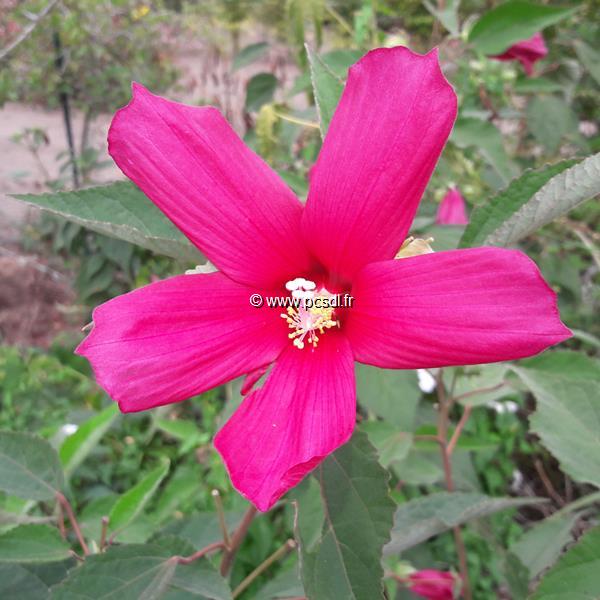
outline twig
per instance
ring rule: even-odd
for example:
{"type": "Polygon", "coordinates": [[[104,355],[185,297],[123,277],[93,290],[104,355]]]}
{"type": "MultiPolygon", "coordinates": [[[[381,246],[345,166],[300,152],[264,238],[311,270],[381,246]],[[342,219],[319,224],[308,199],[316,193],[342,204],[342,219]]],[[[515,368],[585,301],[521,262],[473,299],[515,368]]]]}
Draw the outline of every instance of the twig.
{"type": "Polygon", "coordinates": [[[208,545],[189,556],[185,557],[181,556],[175,556],[170,560],[174,560],[178,564],[189,564],[201,558],[212,551],[225,547],[222,541],[218,541],[208,545]]]}
{"type": "Polygon", "coordinates": [[[468,398],[479,394],[492,392],[497,390],[507,385],[504,381],[496,385],[477,389],[460,395],[454,398],[455,401],[461,401],[468,398]]]}
{"type": "Polygon", "coordinates": [[[222,576],[226,576],[228,574],[233,562],[233,560],[238,549],[246,535],[251,523],[257,512],[257,510],[252,504],[246,512],[240,524],[234,533],[231,539],[230,547],[225,550],[220,567],[220,572],[222,576]]]}
{"type": "Polygon", "coordinates": [[[63,540],[66,540],[67,538],[64,520],[64,512],[61,504],[58,502],[57,507],[58,516],[57,514],[58,528],[61,536],[63,540]]]}
{"type": "Polygon", "coordinates": [[[446,454],[451,455],[466,424],[469,418],[472,411],[472,405],[466,405],[463,413],[446,448],[446,454]]]}
{"type": "Polygon", "coordinates": [[[227,527],[222,503],[219,491],[215,488],[212,492],[213,499],[216,507],[217,513],[225,547],[228,548],[230,547],[231,543],[227,527]]]}
{"type": "Polygon", "coordinates": [[[285,556],[297,546],[294,540],[289,539],[285,544],[272,554],[246,577],[233,591],[232,596],[235,599],[262,573],[272,564],[285,556]]]}
{"type": "Polygon", "coordinates": [[[534,466],[549,496],[553,499],[563,508],[566,504],[566,503],[562,497],[557,493],[552,483],[547,475],[545,471],[542,462],[538,459],[534,459],[534,466]]]}
{"type": "MultiPolygon", "coordinates": [[[[455,399],[451,398],[447,398],[444,386],[443,377],[443,369],[439,369],[436,379],[437,383],[436,389],[438,397],[439,408],[438,427],[438,436],[441,441],[440,446],[440,450],[442,458],[446,487],[449,492],[454,492],[454,486],[450,456],[448,449],[447,437],[449,418],[449,413],[455,399]]],[[[457,526],[453,528],[453,532],[463,587],[462,590],[463,595],[466,600],[472,600],[472,595],[469,578],[465,546],[460,527],[457,526]]],[[[458,440],[457,436],[454,445],[458,440]]]]}
{"type": "Polygon", "coordinates": [[[62,507],[66,513],[73,528],[75,534],[83,551],[84,555],[89,556],[90,552],[82,533],[79,524],[77,520],[70,504],[66,497],[61,493],[57,491],[56,497],[57,501],[62,507]]]}
{"type": "Polygon", "coordinates": [[[30,24],[23,28],[22,32],[10,43],[6,47],[0,51],[0,62],[4,59],[23,42],[25,41],[34,30],[43,18],[45,18],[58,2],[58,0],[51,0],[35,17],[30,24]]]}

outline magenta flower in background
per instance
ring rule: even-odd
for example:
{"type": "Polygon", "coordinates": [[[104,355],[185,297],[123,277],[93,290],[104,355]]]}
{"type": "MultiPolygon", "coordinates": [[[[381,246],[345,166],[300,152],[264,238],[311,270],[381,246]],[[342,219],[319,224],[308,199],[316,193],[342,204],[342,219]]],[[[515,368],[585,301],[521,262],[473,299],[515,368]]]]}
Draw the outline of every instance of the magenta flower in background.
{"type": "Polygon", "coordinates": [[[432,569],[426,569],[409,574],[407,578],[406,583],[411,592],[428,600],[453,600],[455,596],[454,592],[456,583],[456,578],[452,573],[440,571],[432,569]]]}
{"type": "Polygon", "coordinates": [[[467,214],[465,201],[457,188],[451,188],[445,195],[438,208],[436,219],[436,224],[445,225],[465,225],[469,223],[467,214]]]}
{"type": "Polygon", "coordinates": [[[138,289],[99,306],[93,313],[94,329],[76,350],[90,360],[98,382],[125,412],[143,410],[189,398],[247,373],[252,383],[272,364],[263,387],[251,392],[214,439],[236,489],[264,511],[351,436],[355,422],[354,360],[384,368],[410,369],[493,362],[531,356],[571,335],[558,316],[555,296],[529,258],[516,250],[481,248],[434,253],[393,260],[409,230],[423,192],[456,118],[456,95],[440,71],[436,50],[424,56],[399,47],[371,51],[350,69],[348,80],[310,179],[310,189],[305,207],[267,164],[247,148],[215,108],[186,106],[162,99],[135,83],[133,101],[115,115],[109,134],[109,151],[118,165],[220,270],[214,273],[176,276],[138,289]],[[253,308],[248,299],[253,294],[285,296],[285,283],[299,277],[315,282],[317,293],[351,293],[355,305],[327,313],[336,325],[319,332],[320,316],[315,312],[306,313],[292,334],[279,309],[253,308]],[[318,344],[298,344],[298,339],[318,335],[318,344]]]}
{"type": "Polygon", "coordinates": [[[522,65],[527,75],[533,76],[534,66],[536,62],[542,59],[548,54],[548,50],[545,44],[542,34],[538,32],[528,39],[519,42],[513,45],[500,55],[496,55],[491,57],[497,60],[506,61],[518,60],[522,65]]]}

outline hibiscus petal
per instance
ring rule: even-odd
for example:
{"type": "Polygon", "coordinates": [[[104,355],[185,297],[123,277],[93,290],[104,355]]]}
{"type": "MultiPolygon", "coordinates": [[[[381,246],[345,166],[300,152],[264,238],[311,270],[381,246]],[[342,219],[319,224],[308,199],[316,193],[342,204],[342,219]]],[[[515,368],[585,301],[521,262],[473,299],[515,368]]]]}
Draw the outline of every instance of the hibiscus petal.
{"type": "Polygon", "coordinates": [[[189,398],[273,361],[288,342],[285,325],[276,310],[249,306],[249,297],[253,290],[232,281],[221,273],[182,275],[149,285],[118,297],[96,308],[93,313],[94,329],[75,351],[91,362],[97,381],[118,404],[123,412],[139,411],[189,398]]]}
{"type": "Polygon", "coordinates": [[[152,94],[139,84],[134,84],[132,101],[115,115],[108,136],[110,154],[126,176],[130,178],[220,270],[238,282],[253,285],[283,284],[291,276],[305,273],[310,263],[300,232],[301,203],[273,170],[244,144],[218,111],[210,107],[193,107],[169,101],[152,94]]]}
{"type": "Polygon", "coordinates": [[[240,407],[218,433],[214,442],[226,465],[234,487],[260,510],[266,511],[287,491],[298,483],[328,455],[350,438],[355,424],[355,385],[352,352],[347,340],[335,332],[328,332],[322,336],[317,348],[300,350],[291,346],[282,353],[263,387],[246,397],[240,407]]]}
{"type": "Polygon", "coordinates": [[[350,280],[353,274],[369,262],[392,258],[401,246],[411,224],[422,194],[450,132],[456,116],[456,95],[440,70],[436,49],[423,57],[403,47],[377,49],[370,52],[351,68],[343,94],[330,126],[317,162],[311,173],[310,189],[302,224],[307,243],[322,263],[341,279],[350,280]]]}
{"type": "Polygon", "coordinates": [[[570,337],[571,333],[560,321],[555,294],[544,281],[535,263],[519,251],[495,248],[478,248],[429,254],[368,265],[357,277],[353,290],[355,302],[344,323],[344,331],[352,345],[356,360],[381,367],[409,369],[484,363],[522,358],[539,352],[570,337]]]}

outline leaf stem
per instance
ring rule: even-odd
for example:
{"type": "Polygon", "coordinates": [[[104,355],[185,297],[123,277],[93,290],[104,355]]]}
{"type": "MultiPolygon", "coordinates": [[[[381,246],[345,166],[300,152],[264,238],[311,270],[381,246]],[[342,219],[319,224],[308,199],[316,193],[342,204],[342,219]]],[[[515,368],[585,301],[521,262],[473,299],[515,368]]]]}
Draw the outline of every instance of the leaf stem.
{"type": "Polygon", "coordinates": [[[220,567],[220,572],[222,576],[226,576],[229,572],[233,562],[233,560],[238,549],[246,535],[251,523],[257,512],[257,510],[252,504],[246,512],[238,527],[232,536],[230,545],[224,552],[220,567]]]}
{"type": "MultiPolygon", "coordinates": [[[[436,376],[437,384],[436,388],[438,399],[438,408],[439,412],[438,421],[438,437],[440,441],[440,449],[443,465],[446,487],[449,492],[453,492],[454,490],[451,461],[451,451],[447,440],[449,421],[449,413],[455,399],[447,398],[443,380],[443,369],[440,368],[436,376]]],[[[466,600],[472,600],[472,595],[469,578],[465,546],[460,527],[456,526],[453,530],[455,545],[459,561],[459,565],[463,587],[462,594],[466,600]]],[[[456,430],[453,436],[455,446],[462,430],[457,425],[458,436],[456,430]]]]}
{"type": "Polygon", "coordinates": [[[481,388],[467,392],[458,396],[453,399],[456,401],[461,401],[468,398],[479,394],[492,392],[497,390],[507,385],[508,384],[504,381],[492,386],[481,388]]]}
{"type": "Polygon", "coordinates": [[[281,559],[297,546],[296,545],[295,541],[290,538],[287,542],[272,554],[246,577],[233,591],[232,596],[235,599],[262,573],[275,562],[281,559]]]}
{"type": "Polygon", "coordinates": [[[211,493],[213,497],[219,521],[220,528],[222,533],[224,545],[227,548],[229,548],[231,544],[229,533],[227,528],[223,506],[219,491],[217,489],[213,489],[211,493]]]}
{"type": "Polygon", "coordinates": [[[58,492],[56,494],[56,498],[59,504],[65,511],[73,528],[75,534],[77,538],[85,556],[87,556],[91,553],[88,547],[72,508],[66,497],[62,493],[58,492]]]}
{"type": "Polygon", "coordinates": [[[171,558],[178,564],[182,564],[184,565],[189,564],[201,558],[212,551],[222,548],[224,548],[224,543],[220,541],[208,545],[189,556],[185,557],[181,556],[175,556],[171,558]]]}
{"type": "Polygon", "coordinates": [[[469,418],[472,411],[472,405],[467,405],[464,409],[463,413],[460,419],[446,448],[446,452],[450,457],[454,449],[460,436],[469,418]]]}

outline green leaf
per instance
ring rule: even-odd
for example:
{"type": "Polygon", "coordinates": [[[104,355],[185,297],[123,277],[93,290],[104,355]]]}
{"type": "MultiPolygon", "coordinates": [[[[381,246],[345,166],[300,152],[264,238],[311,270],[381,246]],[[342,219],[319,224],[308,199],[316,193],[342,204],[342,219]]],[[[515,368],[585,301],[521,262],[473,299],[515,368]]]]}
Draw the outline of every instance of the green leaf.
{"type": "Polygon", "coordinates": [[[402,431],[408,432],[413,430],[417,405],[420,397],[420,393],[416,371],[400,370],[387,370],[361,364],[356,364],[356,374],[357,390],[359,403],[379,417],[398,427],[402,431]]]}
{"type": "MultiPolygon", "coordinates": [[[[222,539],[222,533],[218,521],[214,512],[203,512],[190,515],[182,519],[174,520],[165,527],[164,533],[172,534],[191,543],[196,547],[203,547],[222,539]]],[[[239,525],[244,513],[239,511],[225,511],[225,517],[226,523],[229,531],[233,531],[239,525]]]]}
{"type": "Polygon", "coordinates": [[[562,470],[578,481],[590,483],[600,488],[600,374],[594,379],[576,379],[567,375],[551,373],[546,370],[538,370],[512,366],[514,370],[533,393],[537,401],[537,410],[530,418],[531,430],[539,436],[543,444],[560,462],[562,470]]]}
{"type": "Polygon", "coordinates": [[[57,529],[46,525],[21,525],[0,536],[0,562],[7,563],[36,563],[53,562],[63,560],[70,556],[70,545],[62,539],[57,529]]]}
{"type": "Polygon", "coordinates": [[[396,427],[387,421],[366,421],[361,424],[360,430],[368,434],[369,440],[375,447],[377,451],[381,465],[387,468],[393,463],[403,461],[407,456],[412,446],[413,439],[411,434],[403,431],[398,431],[396,427]]]}
{"type": "Polygon", "coordinates": [[[535,197],[538,192],[556,176],[571,167],[577,161],[568,160],[552,165],[548,165],[536,170],[527,170],[518,178],[514,180],[503,190],[486,203],[478,207],[472,212],[469,224],[466,229],[460,242],[460,248],[471,247],[491,244],[496,235],[510,219],[516,213],[535,197]]]}
{"type": "Polygon", "coordinates": [[[279,571],[276,575],[254,594],[253,600],[281,600],[297,598],[304,598],[305,594],[296,566],[279,571]]]}
{"type": "Polygon", "coordinates": [[[462,404],[474,406],[484,405],[501,397],[506,395],[507,389],[500,385],[504,382],[506,373],[509,365],[501,363],[486,365],[479,365],[471,367],[465,367],[457,378],[454,389],[454,397],[471,394],[460,400],[462,404]],[[478,392],[476,391],[485,389],[489,391],[478,392]]]}
{"type": "Polygon", "coordinates": [[[442,8],[437,8],[433,3],[428,0],[424,0],[424,5],[431,14],[438,19],[443,26],[454,36],[458,36],[460,32],[459,25],[458,11],[460,4],[460,0],[448,0],[442,8]]]}
{"type": "Polygon", "coordinates": [[[14,197],[33,205],[51,214],[58,216],[102,234],[132,243],[157,253],[185,260],[200,262],[203,256],[187,239],[139,189],[130,182],[117,182],[115,183],[73,191],[48,193],[37,195],[31,194],[15,195],[14,197]]]}
{"type": "MultiPolygon", "coordinates": [[[[137,545],[111,546],[105,553],[89,556],[83,565],[70,571],[68,578],[60,584],[52,588],[52,600],[74,600],[78,598],[102,598],[106,600],[152,600],[163,599],[180,600],[208,598],[212,600],[229,600],[231,595],[226,583],[207,560],[201,559],[188,565],[180,565],[172,558],[176,549],[169,543],[158,540],[155,544],[137,545]]],[[[185,555],[192,550],[185,544],[185,555]]]]}
{"type": "Polygon", "coordinates": [[[566,598],[570,600],[587,600],[597,599],[600,588],[600,527],[596,527],[584,534],[577,544],[570,548],[558,562],[543,578],[539,586],[534,593],[530,600],[562,600],[566,598]]]}
{"type": "Polygon", "coordinates": [[[263,105],[272,101],[278,82],[277,78],[273,75],[269,73],[259,73],[251,78],[247,85],[246,94],[245,107],[247,111],[258,111],[263,105]]]}
{"type": "Polygon", "coordinates": [[[463,118],[456,120],[450,140],[458,147],[462,149],[470,147],[475,148],[506,184],[513,177],[514,167],[510,161],[504,147],[501,133],[492,123],[474,118],[463,118]]]}
{"type": "Polygon", "coordinates": [[[585,68],[598,84],[600,84],[600,52],[584,42],[580,40],[575,40],[574,43],[575,50],[579,59],[585,68]]]}
{"type": "Polygon", "coordinates": [[[581,352],[577,352],[568,350],[556,350],[545,352],[536,356],[526,359],[519,360],[518,366],[537,371],[548,372],[551,374],[559,374],[563,377],[570,379],[581,380],[597,380],[600,376],[600,361],[581,352]]]}
{"type": "Polygon", "coordinates": [[[515,43],[529,38],[546,27],[550,26],[571,15],[578,9],[574,8],[566,8],[534,4],[520,0],[511,0],[485,13],[475,24],[469,33],[469,40],[477,50],[487,55],[493,55],[500,54],[515,43]]]}
{"type": "MultiPolygon", "coordinates": [[[[381,555],[383,546],[389,539],[389,531],[392,525],[394,505],[388,494],[387,474],[378,463],[376,453],[364,433],[356,432],[352,439],[325,460],[315,473],[320,482],[324,519],[321,535],[310,547],[297,527],[297,533],[302,554],[302,578],[307,597],[322,600],[345,598],[354,600],[383,598],[381,555]]],[[[298,519],[306,518],[305,510],[313,511],[300,498],[297,503],[298,519]]]]}
{"type": "Polygon", "coordinates": [[[519,94],[538,93],[549,93],[560,92],[564,89],[563,85],[549,79],[542,77],[522,77],[515,82],[514,87],[514,91],[519,94]]]}
{"type": "Polygon", "coordinates": [[[76,432],[66,438],[59,451],[59,456],[68,480],[75,470],[85,459],[97,444],[104,434],[109,428],[119,413],[118,407],[115,403],[111,405],[79,426],[76,432]]]}
{"type": "Polygon", "coordinates": [[[54,449],[44,439],[25,433],[0,431],[0,489],[8,494],[31,500],[50,500],[63,488],[64,478],[59,459],[54,449]]]}
{"type": "Polygon", "coordinates": [[[164,464],[157,467],[149,473],[137,484],[127,492],[121,496],[112,509],[109,518],[110,527],[112,531],[117,531],[121,530],[134,520],[143,510],[146,505],[158,488],[160,484],[169,471],[169,461],[164,464]]]}
{"type": "Polygon", "coordinates": [[[383,552],[387,555],[400,553],[430,538],[471,520],[487,516],[499,511],[522,506],[539,502],[541,498],[496,498],[477,493],[447,492],[441,492],[409,501],[399,506],[395,515],[394,526],[391,532],[391,541],[386,546],[383,552]]]}
{"type": "Polygon", "coordinates": [[[269,47],[268,42],[257,42],[249,45],[241,49],[234,58],[232,65],[232,70],[234,71],[249,65],[263,57],[266,53],[269,47]]]}
{"type": "Polygon", "coordinates": [[[579,514],[572,514],[548,518],[535,525],[530,529],[515,543],[511,546],[511,550],[529,570],[531,580],[543,571],[554,564],[564,548],[573,538],[571,531],[575,523],[579,518],[579,514]]]}
{"type": "Polygon", "coordinates": [[[47,600],[50,595],[50,591],[47,585],[35,575],[26,569],[19,565],[13,564],[0,564],[0,597],[9,600],[47,600]]]}
{"type": "Polygon", "coordinates": [[[319,116],[319,121],[322,138],[324,138],[343,90],[344,84],[342,79],[335,74],[319,55],[315,53],[306,45],[306,50],[308,59],[315,102],[319,116]]]}
{"type": "Polygon", "coordinates": [[[531,132],[536,139],[546,150],[548,154],[553,154],[557,151],[562,140],[569,133],[577,130],[578,120],[575,114],[562,98],[555,96],[542,97],[536,96],[529,101],[526,112],[527,123],[531,132]]]}

